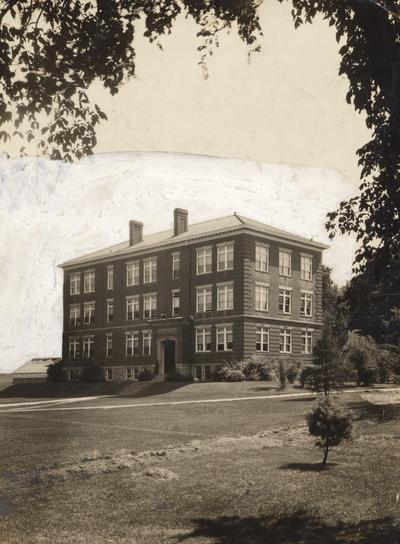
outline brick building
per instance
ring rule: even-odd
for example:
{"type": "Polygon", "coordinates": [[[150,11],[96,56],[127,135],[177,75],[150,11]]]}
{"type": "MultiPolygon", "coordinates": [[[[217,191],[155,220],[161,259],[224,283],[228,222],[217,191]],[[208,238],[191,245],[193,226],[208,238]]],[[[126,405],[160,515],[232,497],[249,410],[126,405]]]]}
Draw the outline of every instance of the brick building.
{"type": "Polygon", "coordinates": [[[207,380],[225,360],[239,360],[255,355],[268,358],[289,357],[312,359],[312,347],[320,333],[322,325],[322,292],[321,259],[325,245],[266,225],[237,214],[192,225],[188,225],[188,211],[175,208],[173,229],[143,237],[143,224],[134,220],[129,222],[129,240],[100,251],[63,263],[64,285],[63,361],[69,379],[74,380],[87,365],[102,366],[106,380],[134,380],[142,369],[151,368],[159,377],[175,370],[207,380]]]}

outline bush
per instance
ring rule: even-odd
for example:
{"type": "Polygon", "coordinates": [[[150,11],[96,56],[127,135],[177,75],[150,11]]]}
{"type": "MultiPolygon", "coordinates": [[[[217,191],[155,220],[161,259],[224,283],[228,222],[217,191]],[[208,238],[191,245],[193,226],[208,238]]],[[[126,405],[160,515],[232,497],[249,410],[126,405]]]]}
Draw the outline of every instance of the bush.
{"type": "Polygon", "coordinates": [[[141,370],[138,375],[138,380],[141,381],[147,381],[152,380],[154,376],[153,371],[149,368],[145,368],[141,370]]]}
{"type": "Polygon", "coordinates": [[[244,381],[246,378],[244,373],[240,367],[236,364],[232,363],[225,363],[223,367],[217,372],[217,377],[219,380],[233,382],[240,381],[244,381]]]}
{"type": "Polygon", "coordinates": [[[354,332],[350,332],[346,346],[347,358],[357,373],[357,385],[367,386],[371,386],[378,380],[379,374],[379,369],[378,364],[379,354],[377,346],[374,340],[368,336],[362,336],[354,332]]]}
{"type": "Polygon", "coordinates": [[[289,383],[292,384],[294,383],[299,373],[299,366],[297,362],[293,361],[288,361],[287,367],[286,370],[286,376],[289,383]]]}
{"type": "Polygon", "coordinates": [[[48,365],[47,370],[47,380],[50,382],[61,382],[65,381],[65,376],[63,370],[63,365],[61,360],[56,362],[55,362],[48,365]]]}
{"type": "Polygon", "coordinates": [[[304,388],[305,386],[309,387],[313,387],[314,382],[315,368],[311,366],[305,366],[301,371],[299,376],[300,386],[304,388]]]}
{"type": "Polygon", "coordinates": [[[89,383],[100,382],[105,381],[104,372],[102,368],[97,366],[89,366],[83,368],[79,376],[79,382],[89,383]]]}
{"type": "Polygon", "coordinates": [[[188,382],[193,382],[193,377],[189,374],[183,374],[176,370],[175,371],[168,373],[165,377],[165,381],[168,382],[185,382],[190,383],[188,382]]]}
{"type": "Polygon", "coordinates": [[[272,378],[272,374],[271,370],[264,361],[255,359],[249,359],[239,364],[240,369],[241,369],[244,375],[246,380],[260,381],[270,381],[272,378]]]}
{"type": "Polygon", "coordinates": [[[315,445],[322,449],[324,453],[322,465],[326,466],[329,451],[335,446],[339,445],[342,441],[351,437],[352,427],[352,420],[351,413],[340,409],[334,405],[329,396],[324,396],[318,399],[315,407],[307,416],[308,429],[310,434],[319,438],[315,445]]]}
{"type": "Polygon", "coordinates": [[[287,380],[286,379],[286,370],[284,362],[281,359],[279,362],[279,381],[281,389],[285,389],[287,380]]]}

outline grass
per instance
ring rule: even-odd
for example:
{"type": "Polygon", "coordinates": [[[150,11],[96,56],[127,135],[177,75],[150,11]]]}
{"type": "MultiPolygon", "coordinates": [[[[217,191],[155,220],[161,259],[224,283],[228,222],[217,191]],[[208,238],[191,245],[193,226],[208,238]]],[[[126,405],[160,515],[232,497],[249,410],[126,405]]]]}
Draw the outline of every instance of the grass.
{"type": "MultiPolygon", "coordinates": [[[[341,395],[340,402],[352,407],[356,417],[354,440],[332,452],[328,469],[320,469],[321,455],[304,429],[304,415],[313,403],[305,399],[270,399],[216,404],[126,408],[110,410],[0,413],[2,445],[0,484],[0,541],[9,544],[187,543],[250,544],[292,543],[393,544],[400,539],[399,525],[400,505],[395,496],[400,492],[399,419],[398,404],[392,407],[391,419],[381,420],[380,408],[367,402],[360,393],[341,395]]],[[[257,390],[262,384],[199,384],[170,389],[163,396],[160,389],[151,399],[185,399],[196,394],[213,398],[218,395],[270,394],[257,390]]],[[[106,399],[110,404],[131,402],[130,396],[124,399],[106,399]]]]}

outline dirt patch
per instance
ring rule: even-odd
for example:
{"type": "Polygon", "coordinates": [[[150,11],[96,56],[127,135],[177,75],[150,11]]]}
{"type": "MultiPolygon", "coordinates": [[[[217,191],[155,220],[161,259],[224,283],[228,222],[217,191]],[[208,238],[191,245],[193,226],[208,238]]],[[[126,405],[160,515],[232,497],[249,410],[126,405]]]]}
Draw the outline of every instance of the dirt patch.
{"type": "Polygon", "coordinates": [[[368,392],[360,395],[363,400],[368,402],[374,405],[383,405],[400,404],[400,391],[384,392],[386,391],[371,391],[373,392],[368,392]]]}
{"type": "MultiPolygon", "coordinates": [[[[235,451],[247,451],[264,450],[270,448],[287,448],[306,447],[312,448],[315,440],[308,434],[306,425],[299,425],[295,426],[288,426],[272,427],[255,435],[222,437],[197,440],[178,446],[171,446],[158,450],[138,452],[118,451],[111,455],[102,455],[96,451],[82,458],[76,463],[44,467],[36,472],[33,482],[37,484],[49,484],[56,481],[62,481],[70,479],[87,479],[99,474],[113,473],[123,470],[129,470],[136,474],[155,479],[174,479],[176,475],[160,465],[199,455],[231,453],[235,451]]],[[[354,432],[358,436],[356,440],[374,442],[379,441],[398,440],[398,436],[389,433],[376,435],[360,434],[361,428],[357,425],[354,432]]],[[[15,480],[21,480],[22,476],[15,475],[15,480]]]]}
{"type": "Polygon", "coordinates": [[[178,479],[178,475],[175,473],[169,470],[161,468],[151,468],[147,469],[141,473],[143,476],[157,480],[174,480],[178,479]]]}

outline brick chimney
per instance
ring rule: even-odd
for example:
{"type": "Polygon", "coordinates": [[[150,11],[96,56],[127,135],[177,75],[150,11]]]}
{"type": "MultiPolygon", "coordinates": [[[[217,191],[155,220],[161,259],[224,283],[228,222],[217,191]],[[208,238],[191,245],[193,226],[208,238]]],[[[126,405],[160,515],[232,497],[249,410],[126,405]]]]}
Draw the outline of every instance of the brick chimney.
{"type": "Polygon", "coordinates": [[[180,235],[188,230],[188,211],[184,209],[180,208],[176,208],[174,211],[174,236],[180,235]]]}
{"type": "Polygon", "coordinates": [[[129,246],[132,246],[143,241],[143,223],[138,221],[132,220],[130,221],[129,222],[129,246]]]}

